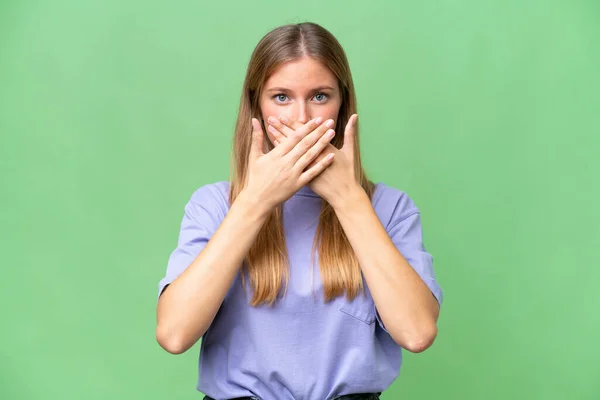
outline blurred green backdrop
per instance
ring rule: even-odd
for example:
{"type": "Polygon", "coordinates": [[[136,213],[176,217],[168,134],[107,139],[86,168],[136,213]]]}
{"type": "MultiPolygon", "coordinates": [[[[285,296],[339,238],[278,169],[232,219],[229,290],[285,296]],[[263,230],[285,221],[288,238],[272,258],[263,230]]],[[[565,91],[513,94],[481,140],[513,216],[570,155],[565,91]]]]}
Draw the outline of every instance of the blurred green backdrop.
{"type": "Polygon", "coordinates": [[[242,82],[251,50],[265,33],[278,25],[308,20],[322,24],[338,37],[348,54],[358,94],[362,149],[369,178],[406,190],[421,209],[426,246],[434,256],[437,276],[446,294],[436,344],[417,356],[406,352],[402,374],[383,399],[600,399],[600,294],[600,212],[598,207],[600,164],[600,1],[430,1],[176,2],[144,1],[6,0],[0,3],[0,121],[2,305],[0,399],[200,399],[195,390],[199,344],[182,356],[169,355],[154,342],[156,287],[176,242],[184,204],[197,186],[228,178],[230,146],[242,82]]]}

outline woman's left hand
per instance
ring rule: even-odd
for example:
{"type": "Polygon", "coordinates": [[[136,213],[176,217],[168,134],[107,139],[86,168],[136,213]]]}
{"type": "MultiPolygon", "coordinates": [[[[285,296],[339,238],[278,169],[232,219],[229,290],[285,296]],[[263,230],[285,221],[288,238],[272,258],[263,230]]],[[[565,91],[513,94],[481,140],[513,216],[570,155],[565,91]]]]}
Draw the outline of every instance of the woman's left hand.
{"type": "MultiPolygon", "coordinates": [[[[324,157],[331,153],[335,154],[333,161],[328,167],[311,181],[308,185],[313,191],[330,204],[335,207],[342,199],[344,195],[360,186],[357,181],[355,174],[354,147],[354,137],[357,114],[353,114],[349,119],[344,132],[344,140],[342,148],[338,149],[330,143],[313,161],[309,166],[310,168],[324,157]]],[[[287,135],[304,125],[298,122],[290,122],[284,118],[269,117],[268,121],[270,125],[268,126],[267,131],[271,140],[275,146],[287,139],[287,135]]]]}

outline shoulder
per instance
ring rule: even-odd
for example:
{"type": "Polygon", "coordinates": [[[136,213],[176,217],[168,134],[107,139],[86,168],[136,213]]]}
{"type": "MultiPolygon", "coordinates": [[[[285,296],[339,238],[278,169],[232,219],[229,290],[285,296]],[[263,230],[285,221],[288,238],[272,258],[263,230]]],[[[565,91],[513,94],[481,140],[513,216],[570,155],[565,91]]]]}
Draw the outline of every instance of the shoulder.
{"type": "Polygon", "coordinates": [[[205,204],[208,202],[214,202],[218,203],[222,202],[229,203],[229,191],[230,185],[229,181],[217,181],[219,182],[209,183],[201,186],[194,191],[191,196],[190,201],[199,204],[205,204]]]}
{"type": "Polygon", "coordinates": [[[373,208],[379,217],[384,226],[388,226],[392,222],[402,220],[420,212],[412,198],[404,191],[398,188],[386,184],[382,182],[376,183],[372,199],[373,208]]]}
{"type": "Polygon", "coordinates": [[[205,184],[195,189],[188,201],[188,207],[201,208],[207,212],[212,213],[220,219],[223,219],[229,208],[229,191],[230,185],[229,181],[220,181],[216,182],[205,184]]]}

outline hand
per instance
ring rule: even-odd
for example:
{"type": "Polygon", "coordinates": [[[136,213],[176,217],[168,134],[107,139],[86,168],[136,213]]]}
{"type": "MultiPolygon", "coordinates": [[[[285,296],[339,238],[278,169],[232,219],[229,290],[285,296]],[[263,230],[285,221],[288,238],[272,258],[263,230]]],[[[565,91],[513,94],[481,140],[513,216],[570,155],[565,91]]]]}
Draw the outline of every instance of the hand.
{"type": "MultiPolygon", "coordinates": [[[[308,184],[311,189],[330,204],[334,204],[340,200],[344,194],[358,185],[355,174],[354,155],[354,138],[357,115],[353,114],[348,121],[345,129],[343,147],[339,150],[328,142],[324,149],[309,166],[309,168],[324,159],[330,154],[334,154],[335,159],[329,167],[325,169],[312,180],[308,184]]],[[[283,117],[277,118],[271,117],[269,120],[269,127],[270,137],[276,148],[283,145],[297,133],[306,131],[306,127],[310,122],[304,125],[298,122],[290,122],[283,117]]]]}
{"type": "Polygon", "coordinates": [[[252,141],[249,158],[246,184],[243,190],[251,197],[257,199],[270,210],[288,199],[303,186],[309,182],[331,164],[334,156],[322,157],[316,161],[315,159],[329,143],[334,136],[332,130],[319,118],[310,121],[302,127],[290,133],[284,142],[266,154],[263,149],[264,134],[260,122],[253,117],[252,122],[252,141]]]}

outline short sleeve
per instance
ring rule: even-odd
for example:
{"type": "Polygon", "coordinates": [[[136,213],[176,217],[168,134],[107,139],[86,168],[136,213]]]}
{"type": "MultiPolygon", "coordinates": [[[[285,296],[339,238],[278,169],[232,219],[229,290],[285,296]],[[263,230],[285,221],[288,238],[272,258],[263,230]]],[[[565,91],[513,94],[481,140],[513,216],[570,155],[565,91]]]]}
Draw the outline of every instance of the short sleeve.
{"type": "Polygon", "coordinates": [[[422,236],[421,217],[419,212],[417,211],[398,222],[389,230],[389,234],[392,240],[401,253],[429,288],[441,307],[443,299],[443,294],[441,289],[435,278],[433,266],[433,257],[424,247],[422,236]]]}
{"type": "Polygon", "coordinates": [[[171,283],[191,264],[206,245],[220,224],[226,212],[223,208],[224,197],[216,184],[210,184],[197,189],[184,207],[184,214],[181,223],[176,247],[169,256],[165,276],[159,281],[158,292],[159,298],[167,285],[171,283]]]}
{"type": "MultiPolygon", "coordinates": [[[[379,212],[385,216],[384,220],[387,220],[386,230],[396,247],[431,291],[441,307],[443,300],[443,293],[441,288],[436,280],[433,265],[433,257],[426,249],[423,242],[423,237],[420,211],[406,193],[400,191],[393,188],[385,187],[386,194],[382,194],[378,202],[380,208],[385,208],[379,212]]],[[[378,313],[377,318],[381,327],[385,329],[378,313]]]]}

